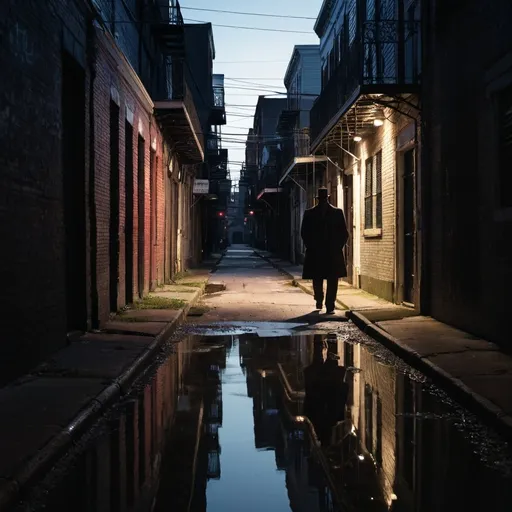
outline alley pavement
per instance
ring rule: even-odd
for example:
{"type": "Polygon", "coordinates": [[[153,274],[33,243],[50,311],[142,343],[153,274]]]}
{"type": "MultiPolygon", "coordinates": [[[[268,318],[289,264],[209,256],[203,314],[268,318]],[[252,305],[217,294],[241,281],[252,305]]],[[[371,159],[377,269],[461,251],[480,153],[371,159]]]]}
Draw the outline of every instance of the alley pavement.
{"type": "Polygon", "coordinates": [[[207,295],[203,298],[204,314],[193,319],[194,323],[205,324],[223,322],[284,322],[316,326],[321,329],[327,323],[332,327],[337,323],[346,320],[343,310],[338,310],[333,314],[327,316],[325,308],[321,311],[316,310],[313,298],[303,292],[300,288],[293,286],[289,277],[278,270],[267,261],[256,254],[252,248],[244,245],[233,245],[228,249],[209,282],[218,282],[225,285],[224,291],[207,295]]]}

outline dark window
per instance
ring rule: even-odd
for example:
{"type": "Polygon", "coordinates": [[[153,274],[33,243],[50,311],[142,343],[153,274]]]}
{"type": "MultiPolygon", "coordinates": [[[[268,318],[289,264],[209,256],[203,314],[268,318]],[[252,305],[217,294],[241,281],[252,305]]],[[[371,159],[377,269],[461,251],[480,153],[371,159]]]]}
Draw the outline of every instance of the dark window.
{"type": "Polygon", "coordinates": [[[366,161],[365,180],[365,229],[373,229],[373,159],[369,157],[366,161]]]}
{"type": "Polygon", "coordinates": [[[500,93],[498,100],[499,128],[499,179],[500,201],[501,207],[512,207],[512,86],[500,93]]]}
{"type": "Polygon", "coordinates": [[[365,386],[364,398],[365,418],[365,446],[369,453],[373,454],[373,445],[374,447],[373,438],[373,395],[371,387],[367,383],[365,386]]]}
{"type": "Polygon", "coordinates": [[[375,193],[376,209],[375,228],[382,228],[382,151],[380,151],[375,155],[376,176],[375,193]]]}

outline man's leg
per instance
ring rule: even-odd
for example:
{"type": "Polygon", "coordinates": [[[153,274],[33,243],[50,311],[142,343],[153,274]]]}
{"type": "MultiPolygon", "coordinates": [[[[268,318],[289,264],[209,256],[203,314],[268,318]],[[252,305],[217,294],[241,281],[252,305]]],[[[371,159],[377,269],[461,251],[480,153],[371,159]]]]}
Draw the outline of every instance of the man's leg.
{"type": "Polygon", "coordinates": [[[335,305],[338,288],[338,278],[328,278],[327,281],[326,302],[326,306],[327,312],[333,312],[335,308],[335,305]]]}
{"type": "Polygon", "coordinates": [[[323,279],[313,279],[313,287],[315,302],[316,300],[316,305],[317,309],[322,309],[323,305],[324,294],[323,287],[323,279]]]}

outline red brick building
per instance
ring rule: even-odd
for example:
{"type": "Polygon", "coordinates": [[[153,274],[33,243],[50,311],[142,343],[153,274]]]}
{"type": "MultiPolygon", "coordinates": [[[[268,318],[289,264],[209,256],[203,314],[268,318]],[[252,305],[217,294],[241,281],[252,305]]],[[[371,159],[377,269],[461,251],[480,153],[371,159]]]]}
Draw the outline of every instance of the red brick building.
{"type": "Polygon", "coordinates": [[[192,191],[194,178],[201,175],[204,159],[204,131],[200,115],[190,88],[193,77],[187,74],[184,27],[179,6],[169,6],[169,2],[103,1],[76,0],[72,2],[53,1],[37,3],[8,2],[0,7],[0,34],[7,43],[0,48],[0,63],[7,72],[0,85],[0,185],[0,220],[3,248],[0,265],[3,288],[0,301],[0,385],[24,372],[67,343],[67,332],[102,327],[112,314],[200,260],[202,253],[203,209],[194,206],[192,191]]]}

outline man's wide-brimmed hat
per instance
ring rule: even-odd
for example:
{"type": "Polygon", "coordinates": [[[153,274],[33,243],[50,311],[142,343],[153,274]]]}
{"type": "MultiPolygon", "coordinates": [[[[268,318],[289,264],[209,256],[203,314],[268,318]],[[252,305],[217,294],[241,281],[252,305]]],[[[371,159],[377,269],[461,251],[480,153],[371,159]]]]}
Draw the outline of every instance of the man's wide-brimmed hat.
{"type": "Polygon", "coordinates": [[[329,195],[328,190],[326,187],[320,187],[318,190],[316,198],[319,199],[324,199],[330,197],[330,193],[329,195]]]}

